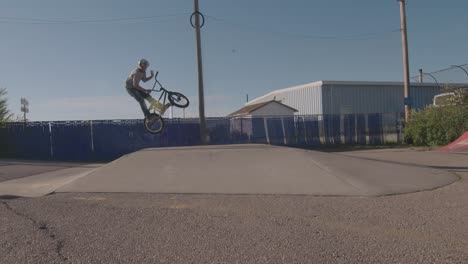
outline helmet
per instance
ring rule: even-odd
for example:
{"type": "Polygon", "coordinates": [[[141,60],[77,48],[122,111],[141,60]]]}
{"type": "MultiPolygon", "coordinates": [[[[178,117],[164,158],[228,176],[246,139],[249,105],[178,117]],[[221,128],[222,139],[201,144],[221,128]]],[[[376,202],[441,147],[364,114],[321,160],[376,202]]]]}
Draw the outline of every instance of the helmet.
{"type": "Polygon", "coordinates": [[[140,66],[142,65],[149,66],[150,65],[149,61],[145,59],[141,59],[138,61],[138,65],[140,66]]]}

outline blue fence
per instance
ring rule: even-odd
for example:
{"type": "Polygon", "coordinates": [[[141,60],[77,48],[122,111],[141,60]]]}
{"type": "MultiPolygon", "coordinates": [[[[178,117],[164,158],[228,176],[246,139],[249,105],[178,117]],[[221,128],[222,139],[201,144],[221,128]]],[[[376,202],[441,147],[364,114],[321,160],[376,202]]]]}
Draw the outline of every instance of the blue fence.
{"type": "MultiPolygon", "coordinates": [[[[141,120],[118,120],[96,121],[11,123],[0,128],[0,156],[12,158],[79,161],[103,161],[115,159],[121,156],[144,148],[159,147],[191,146],[200,144],[199,119],[167,119],[165,131],[158,135],[153,135],[145,131],[141,120]]],[[[207,123],[210,144],[235,144],[260,143],[312,148],[327,145],[345,144],[354,145],[398,143],[401,138],[400,127],[401,114],[351,114],[347,115],[300,116],[243,118],[208,118],[207,123]]]]}

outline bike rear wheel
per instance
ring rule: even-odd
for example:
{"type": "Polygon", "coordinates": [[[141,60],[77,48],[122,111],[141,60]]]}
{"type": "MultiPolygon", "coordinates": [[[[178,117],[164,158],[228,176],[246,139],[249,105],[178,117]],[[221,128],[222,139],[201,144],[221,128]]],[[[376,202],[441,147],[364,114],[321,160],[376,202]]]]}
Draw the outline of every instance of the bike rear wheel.
{"type": "Polygon", "coordinates": [[[153,134],[158,134],[162,132],[164,128],[164,122],[163,118],[160,115],[153,113],[146,117],[145,116],[144,123],[145,129],[149,132],[153,134]]]}
{"type": "Polygon", "coordinates": [[[177,107],[181,108],[185,108],[189,106],[189,102],[188,98],[184,95],[180,93],[176,92],[168,92],[168,99],[171,104],[177,107]]]}

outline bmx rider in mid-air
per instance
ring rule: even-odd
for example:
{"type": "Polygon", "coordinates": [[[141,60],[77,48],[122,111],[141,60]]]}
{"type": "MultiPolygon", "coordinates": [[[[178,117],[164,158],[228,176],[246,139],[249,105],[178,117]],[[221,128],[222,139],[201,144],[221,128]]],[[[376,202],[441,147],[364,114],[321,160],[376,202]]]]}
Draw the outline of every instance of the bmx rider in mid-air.
{"type": "MultiPolygon", "coordinates": [[[[154,77],[154,70],[150,70],[150,75],[148,78],[146,75],[146,71],[150,65],[149,61],[145,59],[141,59],[138,63],[138,67],[131,72],[126,81],[126,89],[129,95],[131,95],[140,105],[141,109],[146,117],[149,117],[150,113],[144,99],[149,100],[154,99],[148,94],[153,90],[149,89],[146,89],[140,86],[140,81],[146,82],[150,80],[154,77]]],[[[158,108],[159,108],[161,113],[164,113],[167,108],[170,107],[170,103],[164,105],[160,104],[158,108]]]]}

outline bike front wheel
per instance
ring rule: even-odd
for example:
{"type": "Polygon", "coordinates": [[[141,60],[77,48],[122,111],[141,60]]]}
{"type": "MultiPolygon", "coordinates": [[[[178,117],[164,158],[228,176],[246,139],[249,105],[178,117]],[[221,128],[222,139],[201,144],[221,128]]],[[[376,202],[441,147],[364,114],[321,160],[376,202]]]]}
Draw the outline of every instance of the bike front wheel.
{"type": "Polygon", "coordinates": [[[164,122],[163,118],[160,115],[153,113],[146,117],[145,117],[144,121],[144,125],[147,131],[153,134],[158,134],[162,132],[164,128],[164,122]]]}
{"type": "Polygon", "coordinates": [[[189,106],[189,102],[188,98],[184,95],[180,93],[176,92],[169,92],[168,95],[168,99],[171,104],[177,107],[181,108],[185,108],[189,106]]]}

